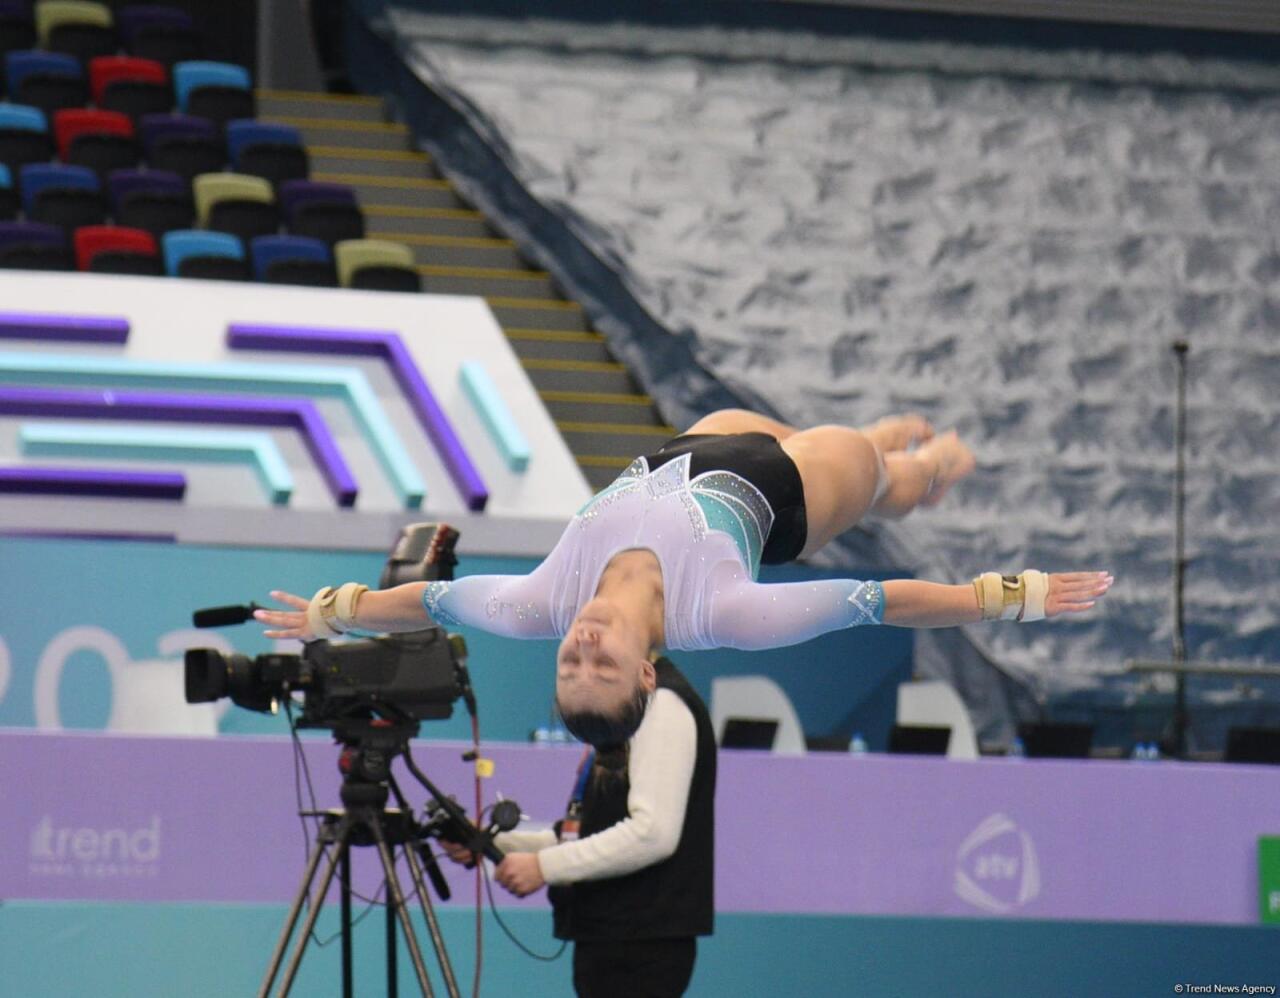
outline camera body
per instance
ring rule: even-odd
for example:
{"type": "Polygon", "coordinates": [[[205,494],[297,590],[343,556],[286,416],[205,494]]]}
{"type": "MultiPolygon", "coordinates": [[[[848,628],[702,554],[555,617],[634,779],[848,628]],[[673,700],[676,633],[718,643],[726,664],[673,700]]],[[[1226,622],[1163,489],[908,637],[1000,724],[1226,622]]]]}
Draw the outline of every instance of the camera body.
{"type": "Polygon", "coordinates": [[[213,701],[225,696],[241,707],[266,713],[295,692],[303,693],[303,708],[298,724],[303,727],[333,727],[343,721],[372,715],[398,720],[437,720],[452,717],[453,703],[463,695],[462,667],[465,660],[465,647],[458,636],[451,637],[438,627],[418,632],[343,642],[316,641],[308,643],[301,654],[268,653],[251,658],[241,654],[224,655],[213,649],[190,649],[184,656],[186,701],[193,703],[213,701]]]}

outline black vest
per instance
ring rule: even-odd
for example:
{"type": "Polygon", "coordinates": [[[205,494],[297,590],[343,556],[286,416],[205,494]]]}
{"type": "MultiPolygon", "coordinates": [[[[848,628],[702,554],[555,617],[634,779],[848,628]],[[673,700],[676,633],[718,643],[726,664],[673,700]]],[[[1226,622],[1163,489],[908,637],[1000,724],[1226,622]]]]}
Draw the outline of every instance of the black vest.
{"type": "MultiPolygon", "coordinates": [[[[693,714],[697,732],[696,757],[681,836],[675,852],[667,859],[623,876],[550,887],[549,896],[553,908],[555,937],[575,940],[620,940],[693,937],[712,934],[714,910],[714,799],[716,768],[716,743],[709,713],[701,698],[672,663],[663,657],[656,662],[658,688],[669,689],[681,698],[693,714]]],[[[589,780],[582,803],[581,838],[604,830],[626,818],[629,782],[624,772],[616,777],[589,780]]]]}

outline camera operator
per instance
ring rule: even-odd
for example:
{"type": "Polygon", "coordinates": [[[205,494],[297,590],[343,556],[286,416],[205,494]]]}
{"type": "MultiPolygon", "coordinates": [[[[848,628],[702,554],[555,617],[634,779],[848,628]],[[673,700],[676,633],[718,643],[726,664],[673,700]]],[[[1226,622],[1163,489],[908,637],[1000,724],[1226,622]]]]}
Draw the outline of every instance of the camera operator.
{"type": "MultiPolygon", "coordinates": [[[[579,998],[665,998],[683,995],[691,978],[696,954],[696,937],[713,932],[713,824],[716,763],[714,734],[706,705],[674,664],[664,657],[648,663],[622,714],[602,708],[561,672],[557,685],[557,703],[568,730],[593,748],[584,756],[564,818],[551,831],[502,833],[495,842],[507,855],[496,871],[496,880],[512,893],[523,897],[548,885],[556,937],[574,941],[573,980],[579,998]]],[[[472,855],[462,846],[445,843],[451,859],[468,862],[472,855]]]]}

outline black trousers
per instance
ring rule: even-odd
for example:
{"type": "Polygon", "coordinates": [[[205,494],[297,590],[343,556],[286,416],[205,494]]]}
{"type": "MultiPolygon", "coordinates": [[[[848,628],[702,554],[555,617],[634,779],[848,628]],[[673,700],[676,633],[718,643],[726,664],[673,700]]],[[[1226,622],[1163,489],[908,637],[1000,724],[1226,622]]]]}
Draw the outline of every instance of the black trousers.
{"type": "Polygon", "coordinates": [[[613,941],[579,941],[574,943],[573,980],[578,998],[678,998],[683,995],[691,979],[696,955],[696,938],[613,941]]]}

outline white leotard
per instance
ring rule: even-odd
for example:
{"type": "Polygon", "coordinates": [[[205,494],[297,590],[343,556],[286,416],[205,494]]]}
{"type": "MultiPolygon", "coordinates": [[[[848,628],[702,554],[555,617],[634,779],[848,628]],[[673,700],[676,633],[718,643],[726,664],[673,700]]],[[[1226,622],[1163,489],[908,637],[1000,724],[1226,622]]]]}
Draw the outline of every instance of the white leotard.
{"type": "Polygon", "coordinates": [[[689,480],[690,457],[687,453],[651,471],[642,457],[580,510],[546,559],[528,575],[482,575],[428,584],[423,598],[428,614],[442,626],[472,626],[500,635],[522,638],[563,637],[582,606],[594,596],[604,570],[615,555],[626,550],[645,549],[655,554],[663,576],[666,648],[681,650],[716,648],[760,649],[794,644],[835,629],[883,621],[883,589],[877,581],[819,580],[794,583],[761,584],[754,581],[774,514],[764,496],[744,478],[726,471],[709,471],[689,480]]]}

